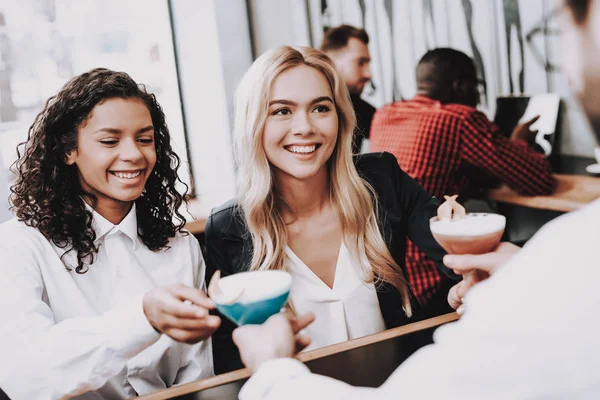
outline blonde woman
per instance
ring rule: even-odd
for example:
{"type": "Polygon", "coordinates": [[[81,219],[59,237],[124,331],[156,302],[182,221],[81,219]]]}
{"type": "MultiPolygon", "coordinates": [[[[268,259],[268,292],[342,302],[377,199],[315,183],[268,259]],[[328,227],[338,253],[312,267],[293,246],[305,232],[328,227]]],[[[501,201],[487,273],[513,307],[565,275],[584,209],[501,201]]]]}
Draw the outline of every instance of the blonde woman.
{"type": "MultiPolygon", "coordinates": [[[[429,219],[436,214],[438,202],[400,169],[395,158],[386,152],[352,157],[351,143],[356,121],[348,92],[329,58],[319,50],[284,46],[268,51],[256,60],[240,83],[236,95],[236,111],[234,149],[238,170],[238,197],[213,211],[206,225],[207,279],[218,269],[225,275],[250,270],[285,269],[293,275],[291,302],[297,313],[312,312],[317,319],[306,329],[312,340],[311,349],[374,333],[414,321],[417,311],[403,268],[407,236],[440,265],[444,252],[434,240],[429,229],[429,219]]],[[[238,352],[230,338],[234,326],[223,319],[223,324],[213,337],[214,370],[219,373],[242,367],[238,352]]]]}

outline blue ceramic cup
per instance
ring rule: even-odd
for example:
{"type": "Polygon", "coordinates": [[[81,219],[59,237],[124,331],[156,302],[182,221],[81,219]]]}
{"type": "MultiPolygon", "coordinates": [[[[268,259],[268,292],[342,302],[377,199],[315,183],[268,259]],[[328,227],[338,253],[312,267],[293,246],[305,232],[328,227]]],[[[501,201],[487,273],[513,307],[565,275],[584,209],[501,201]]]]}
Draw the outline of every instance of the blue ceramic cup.
{"type": "Polygon", "coordinates": [[[272,270],[274,271],[257,271],[238,273],[219,279],[220,291],[226,295],[239,293],[243,290],[242,295],[232,304],[219,303],[218,299],[213,298],[217,309],[225,316],[238,325],[255,324],[262,324],[271,316],[279,312],[284,306],[288,298],[291,286],[291,275],[284,271],[272,270]]]}

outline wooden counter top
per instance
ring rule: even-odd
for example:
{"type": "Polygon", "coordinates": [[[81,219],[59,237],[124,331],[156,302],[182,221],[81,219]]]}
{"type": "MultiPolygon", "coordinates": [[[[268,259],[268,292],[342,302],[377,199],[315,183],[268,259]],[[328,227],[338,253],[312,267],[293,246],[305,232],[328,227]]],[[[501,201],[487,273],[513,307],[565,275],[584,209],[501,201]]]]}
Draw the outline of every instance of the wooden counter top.
{"type": "Polygon", "coordinates": [[[489,198],[498,202],[539,209],[567,212],[581,208],[600,197],[600,178],[591,176],[555,174],[557,181],[557,189],[554,194],[547,196],[523,196],[513,191],[504,185],[498,189],[490,191],[488,195],[489,198]]]}
{"type": "Polygon", "coordinates": [[[189,202],[189,211],[188,213],[183,206],[183,213],[186,218],[187,222],[184,228],[194,235],[204,233],[206,222],[210,213],[210,209],[207,209],[201,205],[199,199],[190,199],[189,202]]]}
{"type": "MultiPolygon", "coordinates": [[[[310,362],[319,359],[336,356],[341,353],[349,351],[356,351],[370,345],[378,343],[382,343],[405,335],[439,326],[459,319],[458,315],[454,313],[447,314],[388,330],[375,334],[306,352],[301,353],[296,357],[303,362],[310,362]]],[[[238,370],[174,387],[151,394],[139,397],[140,400],[156,400],[169,399],[221,386],[225,386],[232,383],[237,382],[240,387],[244,380],[250,377],[250,372],[246,369],[238,370]]],[[[331,369],[335,364],[328,359],[327,363],[331,369]]],[[[210,395],[206,398],[213,398],[210,395]]]]}

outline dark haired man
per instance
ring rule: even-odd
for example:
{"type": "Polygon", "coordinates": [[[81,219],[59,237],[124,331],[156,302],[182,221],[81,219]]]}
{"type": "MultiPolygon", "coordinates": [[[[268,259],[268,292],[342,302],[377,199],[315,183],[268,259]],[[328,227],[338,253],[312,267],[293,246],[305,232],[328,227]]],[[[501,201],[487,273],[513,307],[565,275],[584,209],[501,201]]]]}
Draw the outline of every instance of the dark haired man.
{"type": "Polygon", "coordinates": [[[353,150],[355,154],[360,152],[363,140],[368,139],[372,120],[376,109],[360,97],[366,84],[371,80],[370,63],[371,59],[368,47],[369,37],[365,30],[348,25],[343,25],[326,30],[320,49],[329,55],[334,62],[350,93],[352,102],[357,118],[357,125],[353,142],[353,150]]]}
{"type": "MultiPolygon", "coordinates": [[[[532,146],[536,132],[530,131],[529,126],[534,120],[515,128],[510,139],[499,132],[499,128],[477,109],[479,95],[476,69],[472,59],[462,52],[449,48],[438,48],[429,51],[421,58],[416,69],[418,93],[412,100],[395,102],[379,109],[374,117],[371,133],[371,151],[388,151],[395,155],[401,167],[432,195],[440,198],[444,195],[458,194],[462,202],[472,196],[479,196],[481,191],[501,181],[520,193],[526,195],[542,195],[551,193],[556,185],[548,162],[543,154],[535,152],[532,146]]],[[[406,265],[411,286],[417,298],[425,308],[425,314],[430,316],[448,312],[447,294],[454,282],[442,274],[430,259],[409,242],[407,248],[406,265]]]]}

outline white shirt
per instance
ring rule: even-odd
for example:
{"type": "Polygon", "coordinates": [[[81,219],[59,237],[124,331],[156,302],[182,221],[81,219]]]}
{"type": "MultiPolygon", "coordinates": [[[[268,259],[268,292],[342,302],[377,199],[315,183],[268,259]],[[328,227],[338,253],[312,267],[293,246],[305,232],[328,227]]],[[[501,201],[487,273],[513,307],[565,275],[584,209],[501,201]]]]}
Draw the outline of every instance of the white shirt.
{"type": "Polygon", "coordinates": [[[373,283],[366,283],[360,277],[356,266],[342,241],[337,262],[333,288],[326,285],[290,248],[286,246],[286,264],[288,272],[292,275],[292,287],[290,291],[290,298],[296,312],[302,314],[310,311],[315,314],[315,322],[304,330],[312,338],[311,345],[305,350],[309,350],[338,343],[383,331],[386,327],[381,313],[376,291],[373,283]]]}
{"type": "Polygon", "coordinates": [[[100,246],[94,262],[84,274],[66,271],[65,263],[76,267],[76,255],[71,251],[61,260],[64,250],[49,242],[39,231],[13,219],[0,225],[0,387],[14,400],[54,399],[78,396],[82,399],[123,398],[150,393],[174,385],[213,375],[210,339],[195,345],[182,344],[156,332],[145,317],[142,304],[142,295],[152,288],[179,282],[199,288],[204,280],[205,268],[197,240],[191,235],[178,235],[170,241],[168,250],[150,251],[137,236],[135,205],[122,222],[115,226],[98,214],[93,212],[93,222],[97,235],[96,244],[100,246]]]}
{"type": "Polygon", "coordinates": [[[597,315],[600,308],[600,199],[582,210],[568,214],[548,224],[516,255],[491,278],[472,289],[465,298],[465,313],[459,321],[439,328],[434,335],[435,343],[420,350],[400,366],[379,389],[356,388],[330,378],[311,374],[303,364],[291,359],[272,360],[264,364],[243,388],[239,399],[398,399],[596,399],[600,398],[600,326],[597,315]]]}

